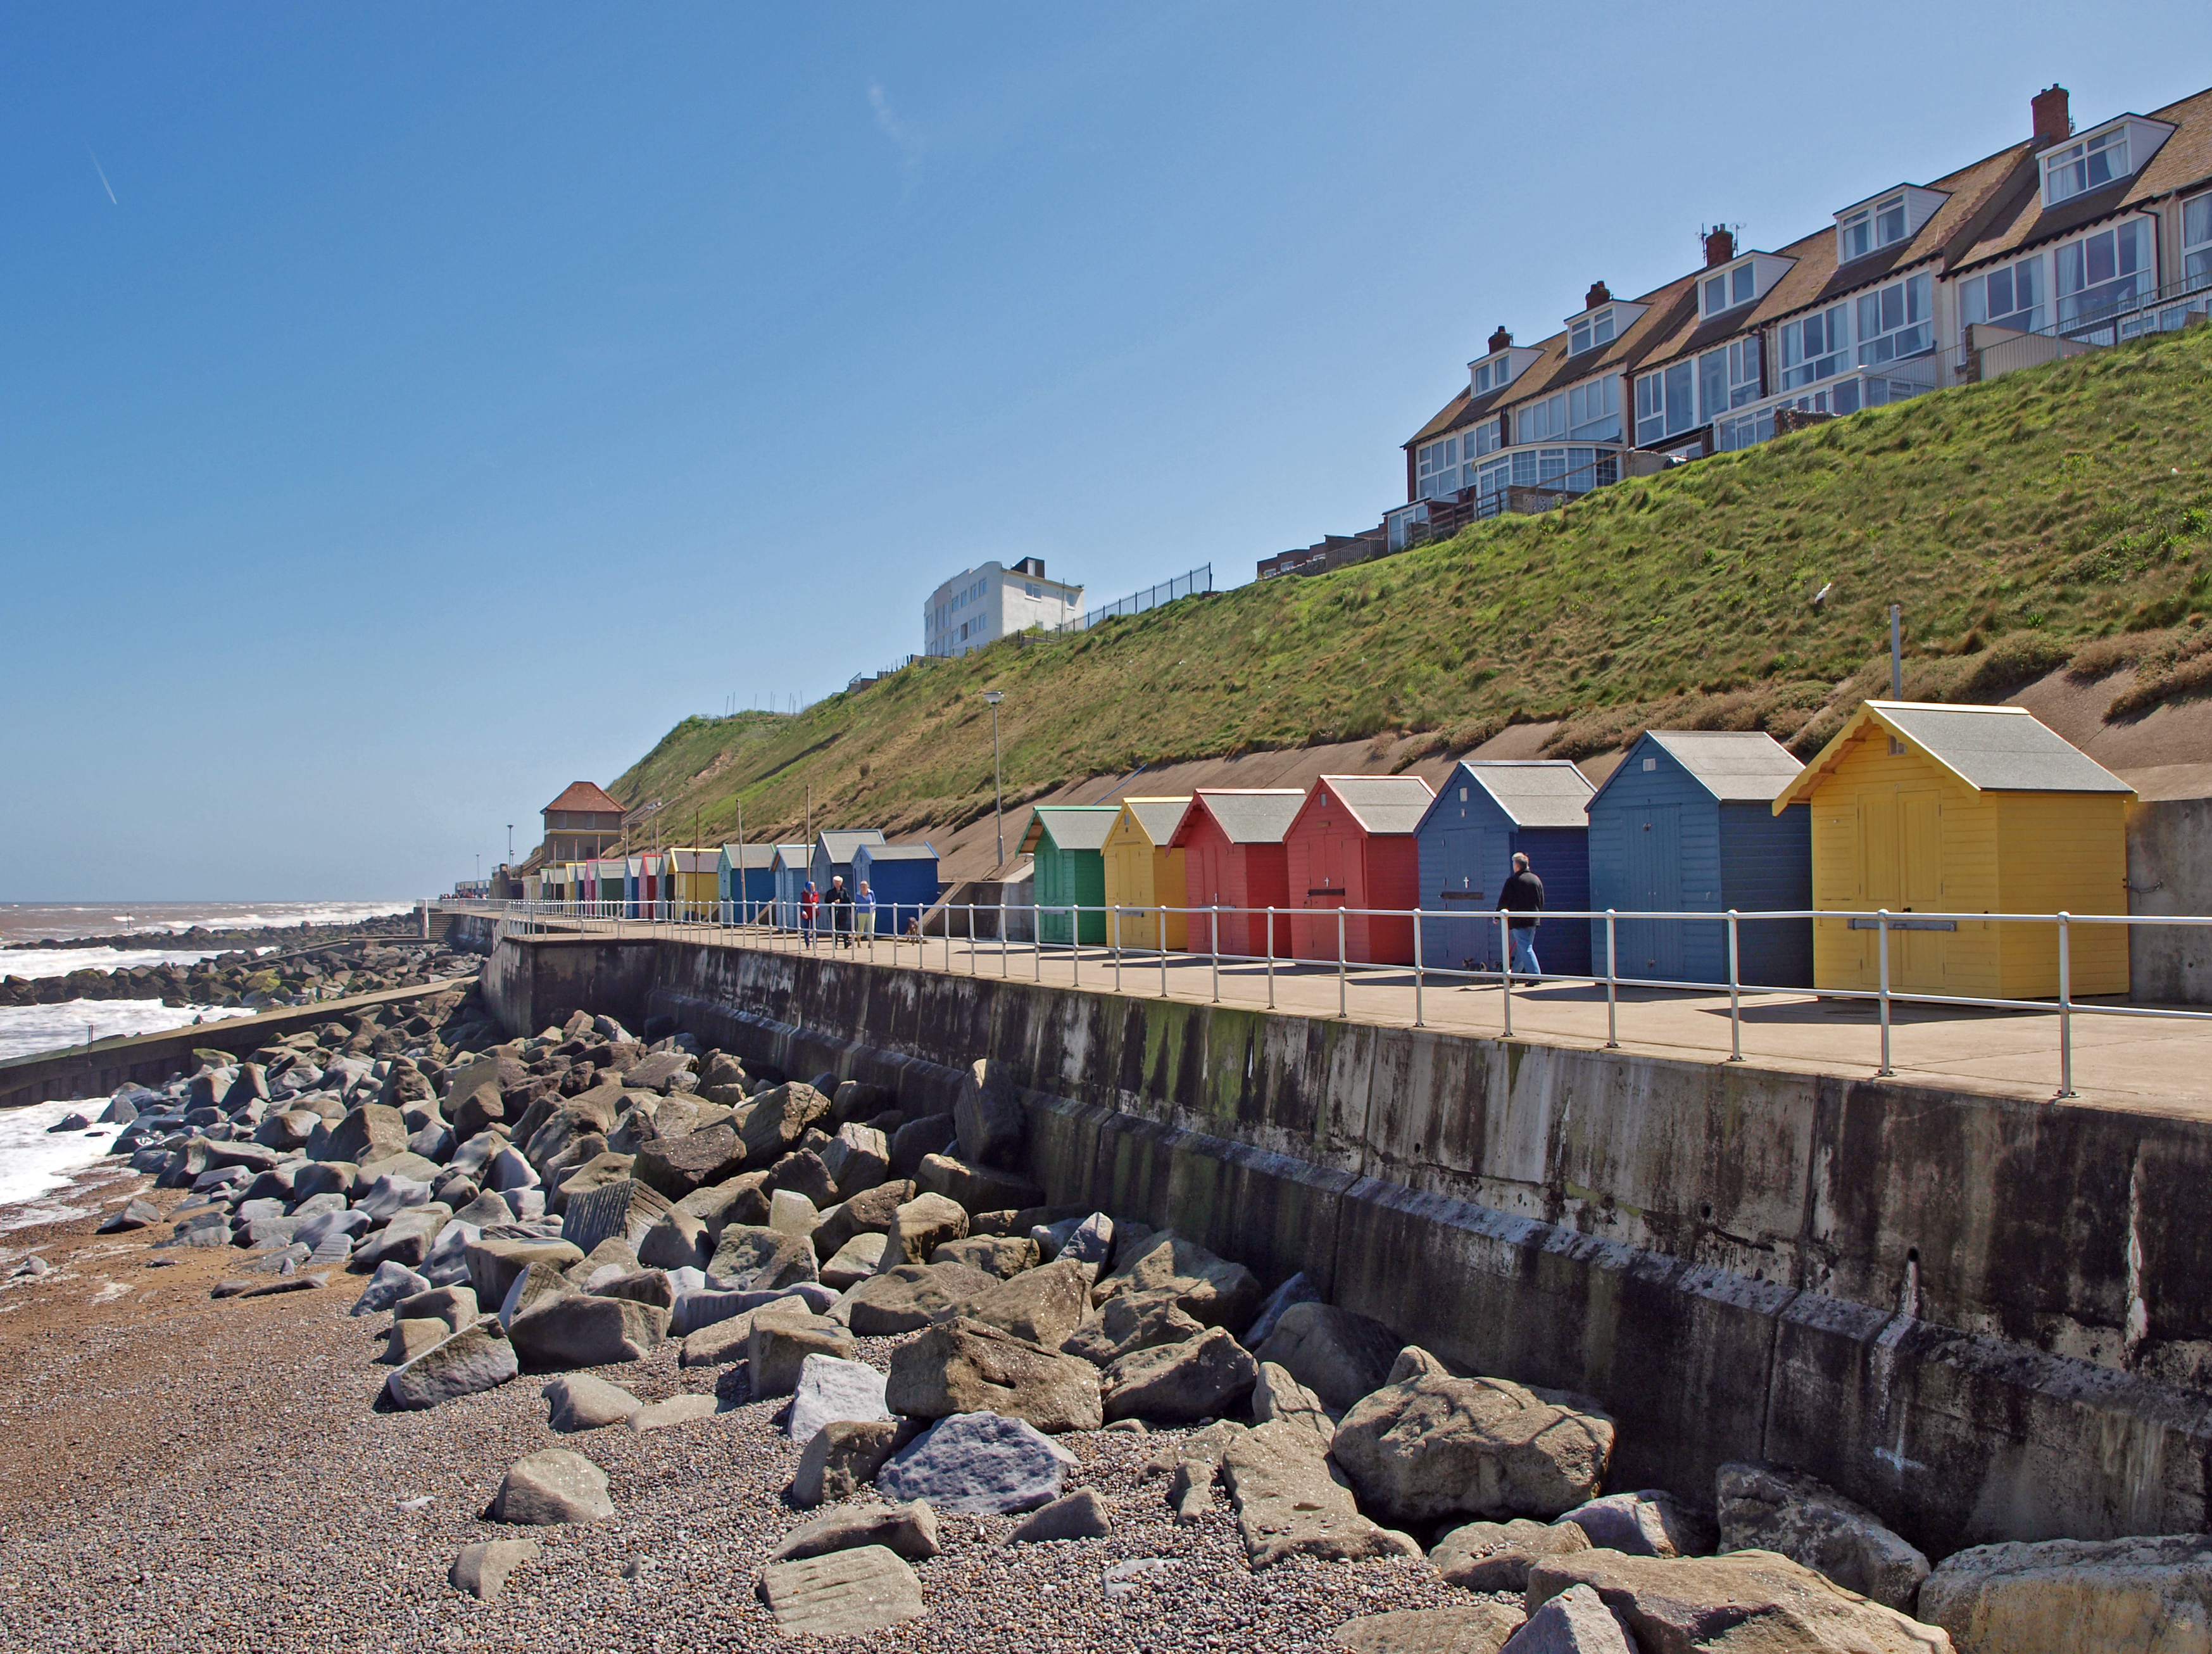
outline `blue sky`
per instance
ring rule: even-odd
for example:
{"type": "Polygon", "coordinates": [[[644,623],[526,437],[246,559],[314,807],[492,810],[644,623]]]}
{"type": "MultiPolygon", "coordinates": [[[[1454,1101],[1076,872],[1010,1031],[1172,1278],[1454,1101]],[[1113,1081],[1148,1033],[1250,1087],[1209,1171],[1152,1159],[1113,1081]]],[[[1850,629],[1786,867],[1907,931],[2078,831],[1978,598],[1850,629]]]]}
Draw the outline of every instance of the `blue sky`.
{"type": "Polygon", "coordinates": [[[0,900],[407,896],[431,891],[534,839],[535,811],[571,778],[611,779],[684,715],[824,692],[919,647],[922,599],[969,563],[1035,554],[1101,601],[1211,560],[1220,583],[1248,581],[1257,556],[1371,524],[1404,494],[1401,442],[1451,393],[1492,326],[1541,337],[1599,277],[1629,295],[1692,266],[1701,223],[1741,222],[1749,245],[1779,245],[1888,184],[1933,176],[2025,135],[2034,89],[2067,83],[2078,122],[2156,106],[2212,82],[2212,9],[2155,5],[2098,29],[2075,7],[1486,8],[1443,5],[227,7],[9,7],[0,74],[0,537],[8,714],[0,725],[0,900]]]}

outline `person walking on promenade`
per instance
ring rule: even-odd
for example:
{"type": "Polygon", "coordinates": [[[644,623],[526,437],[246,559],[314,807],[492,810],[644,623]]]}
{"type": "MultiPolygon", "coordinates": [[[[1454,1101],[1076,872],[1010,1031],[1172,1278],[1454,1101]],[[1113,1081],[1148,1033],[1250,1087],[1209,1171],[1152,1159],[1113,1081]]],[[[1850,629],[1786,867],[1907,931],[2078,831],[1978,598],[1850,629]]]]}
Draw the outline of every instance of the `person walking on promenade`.
{"type": "Polygon", "coordinates": [[[868,881],[860,881],[854,901],[857,934],[860,939],[872,941],[875,930],[877,909],[877,901],[868,881]]]}
{"type": "Polygon", "coordinates": [[[804,945],[809,947],[815,946],[817,912],[822,898],[812,881],[809,879],[799,901],[799,924],[804,945]]]}
{"type": "Polygon", "coordinates": [[[834,939],[836,946],[848,947],[852,946],[853,900],[851,893],[845,885],[842,875],[834,875],[828,897],[834,939]]]}
{"type": "Polygon", "coordinates": [[[1511,948],[1511,972],[1533,978],[1542,975],[1534,946],[1534,937],[1544,904],[1544,888],[1540,879],[1530,870],[1529,857],[1516,852],[1512,857],[1512,873],[1500,889],[1499,910],[1509,914],[1508,926],[1511,948]]]}

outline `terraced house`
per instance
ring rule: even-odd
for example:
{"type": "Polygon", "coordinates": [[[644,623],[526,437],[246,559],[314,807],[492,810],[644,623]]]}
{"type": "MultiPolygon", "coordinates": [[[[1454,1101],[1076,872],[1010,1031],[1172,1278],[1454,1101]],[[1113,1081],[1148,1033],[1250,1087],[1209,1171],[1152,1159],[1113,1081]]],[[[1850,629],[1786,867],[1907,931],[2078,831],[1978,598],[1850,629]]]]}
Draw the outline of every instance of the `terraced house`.
{"type": "Polygon", "coordinates": [[[2033,96],[2030,136],[2001,152],[1924,183],[1898,182],[1834,210],[1830,224],[1772,251],[1741,246],[1728,227],[1704,233],[1704,265],[1635,299],[1616,299],[1601,281],[1554,334],[1524,347],[1501,326],[1468,369],[1468,384],[1406,444],[1408,503],[1385,516],[1387,549],[1396,550],[1504,510],[1532,510],[1671,462],[1752,446],[1790,428],[2203,319],[2212,293],[2212,89],[2145,115],[2122,113],[2077,131],[2063,87],[2033,96]]]}

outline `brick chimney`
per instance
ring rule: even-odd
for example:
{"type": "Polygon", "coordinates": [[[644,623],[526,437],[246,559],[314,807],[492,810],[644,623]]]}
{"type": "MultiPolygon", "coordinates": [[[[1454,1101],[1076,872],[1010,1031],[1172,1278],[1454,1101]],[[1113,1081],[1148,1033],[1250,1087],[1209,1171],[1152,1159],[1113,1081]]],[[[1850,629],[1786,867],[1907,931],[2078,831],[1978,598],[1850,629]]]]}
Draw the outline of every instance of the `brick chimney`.
{"type": "Polygon", "coordinates": [[[1599,281],[1591,285],[1586,296],[1585,309],[1591,310],[1610,302],[1613,298],[1605,283],[1599,281]]]}
{"type": "Polygon", "coordinates": [[[1723,225],[1715,227],[1704,235],[1704,245],[1706,267],[1710,269],[1726,264],[1735,257],[1735,243],[1732,231],[1723,225]]]}
{"type": "Polygon", "coordinates": [[[2062,141],[2071,135],[2073,128],[2070,118],[2069,93],[2063,86],[2054,85],[2035,94],[2031,101],[2033,140],[2039,146],[2062,141]]]}
{"type": "Polygon", "coordinates": [[[1494,355],[1510,347],[1513,343],[1512,334],[1501,325],[1490,337],[1487,342],[1488,353],[1494,355]]]}

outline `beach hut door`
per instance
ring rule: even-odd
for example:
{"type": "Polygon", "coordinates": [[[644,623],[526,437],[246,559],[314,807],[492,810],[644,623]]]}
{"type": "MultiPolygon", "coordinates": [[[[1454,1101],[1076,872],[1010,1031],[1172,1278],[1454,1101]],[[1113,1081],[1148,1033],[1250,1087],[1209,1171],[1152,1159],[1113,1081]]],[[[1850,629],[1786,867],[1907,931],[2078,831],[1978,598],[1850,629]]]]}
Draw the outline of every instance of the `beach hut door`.
{"type": "MultiPolygon", "coordinates": [[[[1633,909],[1658,912],[1680,911],[1683,905],[1680,806],[1666,806],[1636,812],[1630,818],[1626,862],[1629,903],[1633,909]]],[[[1680,980],[1683,967],[1683,926],[1678,922],[1644,921],[1620,925],[1620,967],[1623,974],[1680,980]]]]}

